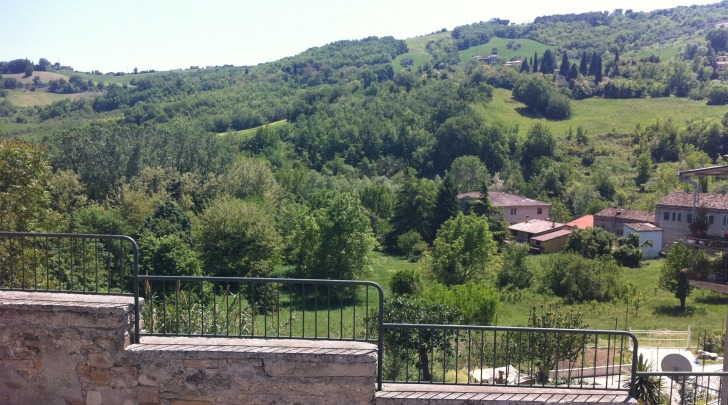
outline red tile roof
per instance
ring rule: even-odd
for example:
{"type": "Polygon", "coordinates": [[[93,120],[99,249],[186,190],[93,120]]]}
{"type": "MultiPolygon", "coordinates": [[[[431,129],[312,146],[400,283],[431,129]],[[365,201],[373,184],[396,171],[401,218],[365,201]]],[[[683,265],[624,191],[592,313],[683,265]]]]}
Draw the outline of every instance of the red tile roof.
{"type": "Polygon", "coordinates": [[[594,217],[608,218],[612,218],[617,217],[640,222],[655,222],[655,213],[646,211],[633,210],[618,208],[607,208],[594,215],[594,217]]]}
{"type": "Polygon", "coordinates": [[[594,215],[585,215],[570,222],[566,224],[571,227],[582,229],[586,229],[594,227],[594,215]]]}
{"type": "MultiPolygon", "coordinates": [[[[693,204],[693,194],[684,192],[673,192],[661,199],[657,204],[657,206],[669,207],[692,208],[693,204]]],[[[728,210],[728,195],[723,194],[703,193],[699,193],[699,197],[698,206],[703,206],[709,209],[718,210],[728,210]]]]}

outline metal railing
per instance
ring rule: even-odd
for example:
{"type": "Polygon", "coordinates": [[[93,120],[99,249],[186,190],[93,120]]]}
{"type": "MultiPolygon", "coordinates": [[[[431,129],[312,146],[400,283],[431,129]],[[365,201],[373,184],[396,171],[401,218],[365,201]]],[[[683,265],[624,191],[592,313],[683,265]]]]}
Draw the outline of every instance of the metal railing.
{"type": "Polygon", "coordinates": [[[636,337],[629,332],[621,331],[483,326],[397,324],[385,323],[383,327],[384,355],[380,358],[383,369],[379,376],[384,382],[418,384],[502,385],[547,388],[570,388],[624,391],[633,385],[636,375],[631,364],[636,364],[638,345],[636,337]]]}
{"type": "Polygon", "coordinates": [[[112,235],[11,232],[0,232],[0,289],[12,290],[66,292],[94,294],[132,295],[135,278],[138,272],[138,250],[135,240],[127,236],[112,235]]]}
{"type": "Polygon", "coordinates": [[[696,404],[713,405],[725,404],[726,398],[721,398],[721,391],[728,381],[728,372],[638,372],[636,385],[652,386],[651,396],[647,398],[643,395],[637,394],[642,403],[653,404],[696,405],[696,404]]]}

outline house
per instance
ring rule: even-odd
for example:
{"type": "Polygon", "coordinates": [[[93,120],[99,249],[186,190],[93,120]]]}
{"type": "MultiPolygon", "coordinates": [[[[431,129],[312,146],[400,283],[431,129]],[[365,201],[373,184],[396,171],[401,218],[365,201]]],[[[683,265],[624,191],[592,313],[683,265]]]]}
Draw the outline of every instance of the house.
{"type": "MultiPolygon", "coordinates": [[[[545,220],[549,218],[549,214],[550,204],[538,201],[521,196],[500,192],[489,191],[488,195],[492,206],[498,208],[501,212],[503,221],[513,224],[524,222],[533,219],[545,220]]],[[[470,209],[473,201],[479,199],[481,195],[479,192],[470,192],[457,195],[459,203],[461,209],[466,212],[470,209]]]]}
{"type": "Polygon", "coordinates": [[[497,62],[498,62],[499,58],[497,54],[492,54],[488,56],[479,55],[473,56],[473,59],[480,60],[478,61],[483,61],[489,64],[493,64],[497,62]]]}
{"type": "Polygon", "coordinates": [[[504,63],[504,66],[507,67],[515,67],[520,68],[523,62],[524,61],[519,60],[515,60],[513,61],[509,61],[504,63]]]}
{"type": "Polygon", "coordinates": [[[559,230],[532,237],[530,240],[531,250],[534,253],[545,254],[558,252],[562,250],[568,241],[571,234],[571,229],[565,228],[559,230]]]}
{"type": "MultiPolygon", "coordinates": [[[[693,220],[693,213],[694,193],[673,192],[660,200],[656,206],[656,225],[664,230],[662,248],[664,249],[675,241],[690,234],[689,225],[693,220]]],[[[706,207],[709,226],[707,233],[711,235],[724,235],[728,228],[728,195],[709,193],[698,193],[696,207],[706,207]]]]}
{"type": "Polygon", "coordinates": [[[719,71],[724,71],[728,70],[728,56],[717,56],[716,59],[716,71],[721,72],[719,71]]]}
{"type": "Polygon", "coordinates": [[[594,227],[594,215],[589,214],[576,219],[566,224],[572,229],[576,228],[579,229],[586,229],[594,227]]]}
{"type": "Polygon", "coordinates": [[[651,223],[631,223],[625,224],[623,232],[625,236],[635,233],[639,234],[641,248],[645,255],[645,258],[649,259],[653,259],[658,257],[662,249],[663,233],[662,229],[651,223]],[[645,245],[645,241],[651,241],[652,246],[645,245]]]}
{"type": "Polygon", "coordinates": [[[549,233],[558,231],[567,228],[565,224],[556,222],[539,219],[533,219],[526,221],[509,226],[509,231],[515,240],[518,242],[531,244],[531,239],[549,233]]]}
{"type": "Polygon", "coordinates": [[[600,227],[620,237],[623,236],[624,225],[631,223],[650,223],[655,224],[655,213],[653,212],[635,210],[631,210],[619,208],[607,208],[594,215],[594,227],[600,227]]]}

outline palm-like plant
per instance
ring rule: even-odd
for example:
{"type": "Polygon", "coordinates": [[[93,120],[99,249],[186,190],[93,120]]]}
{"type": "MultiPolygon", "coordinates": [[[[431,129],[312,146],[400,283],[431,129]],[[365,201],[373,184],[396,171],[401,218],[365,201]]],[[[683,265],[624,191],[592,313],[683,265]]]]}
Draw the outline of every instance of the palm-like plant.
{"type": "MultiPolygon", "coordinates": [[[[638,401],[640,405],[659,405],[664,395],[663,390],[663,384],[661,378],[657,376],[642,376],[638,375],[635,382],[635,387],[631,392],[638,401]]],[[[648,372],[653,371],[654,363],[645,359],[640,353],[636,367],[637,372],[648,372]]],[[[623,385],[624,388],[631,388],[631,381],[627,380],[623,385]]]]}

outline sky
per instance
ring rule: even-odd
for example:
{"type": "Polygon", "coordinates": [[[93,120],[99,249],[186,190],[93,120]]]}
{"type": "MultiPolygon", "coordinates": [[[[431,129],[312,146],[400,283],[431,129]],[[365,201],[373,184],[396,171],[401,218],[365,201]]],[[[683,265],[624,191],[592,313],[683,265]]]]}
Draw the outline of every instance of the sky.
{"type": "Polygon", "coordinates": [[[130,72],[135,68],[142,70],[168,70],[186,67],[231,64],[237,66],[258,64],[297,54],[309,48],[339,40],[390,35],[400,39],[423,35],[445,28],[450,30],[456,26],[498,18],[520,23],[528,22],[539,16],[594,11],[612,11],[616,9],[646,11],[696,4],[713,4],[718,0],[604,0],[596,2],[580,0],[537,1],[451,0],[446,1],[418,0],[137,0],[0,0],[0,62],[25,57],[36,63],[40,57],[69,66],[79,71],[130,72]]]}

